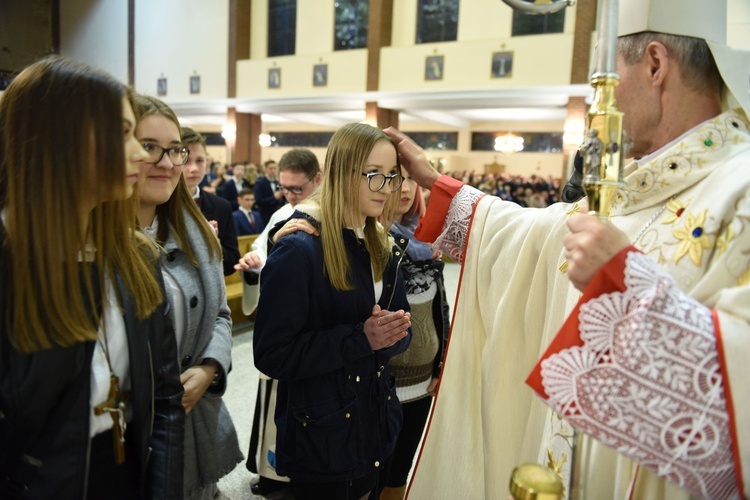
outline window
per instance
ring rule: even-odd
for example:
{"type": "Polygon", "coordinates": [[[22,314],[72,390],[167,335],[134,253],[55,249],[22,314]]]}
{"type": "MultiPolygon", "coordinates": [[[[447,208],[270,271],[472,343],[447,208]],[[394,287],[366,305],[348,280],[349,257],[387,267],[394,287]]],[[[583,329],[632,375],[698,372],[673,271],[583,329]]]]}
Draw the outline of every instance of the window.
{"type": "Polygon", "coordinates": [[[222,137],[221,133],[207,132],[202,132],[201,135],[203,135],[206,141],[206,146],[225,146],[227,141],[222,137]]]}
{"type": "MultiPolygon", "coordinates": [[[[552,14],[536,15],[526,14],[520,11],[514,10],[513,15],[513,19],[512,36],[535,35],[553,33],[562,33],[564,29],[565,17],[566,8],[552,14]]],[[[522,0],[528,3],[534,3],[534,0],[522,0]]]]}
{"type": "Polygon", "coordinates": [[[369,0],[337,0],[334,4],[335,8],[334,51],[354,49],[366,48],[368,39],[369,5],[369,0]]]}
{"type": "Polygon", "coordinates": [[[272,146],[277,147],[313,147],[326,148],[335,132],[267,132],[271,136],[272,146]]]}
{"type": "Polygon", "coordinates": [[[422,148],[426,150],[457,150],[458,146],[458,132],[409,132],[408,136],[422,148]]]}
{"type": "MultiPolygon", "coordinates": [[[[519,152],[554,153],[560,153],[563,151],[562,146],[562,133],[535,133],[513,132],[514,135],[523,138],[523,149],[519,152]]],[[[495,151],[495,139],[508,133],[504,131],[502,132],[476,132],[472,133],[472,151],[495,151]]]]}
{"type": "Polygon", "coordinates": [[[269,0],[268,7],[268,57],[291,55],[295,53],[296,33],[296,8],[297,4],[296,0],[269,0]]]}
{"type": "Polygon", "coordinates": [[[452,41],[457,41],[457,30],[459,6],[459,0],[418,0],[417,27],[416,44],[426,43],[452,41]]]}
{"type": "MultiPolygon", "coordinates": [[[[267,132],[270,137],[271,142],[270,147],[306,147],[327,148],[328,144],[335,132],[272,132],[267,132]]],[[[205,137],[208,146],[225,146],[226,142],[221,133],[205,132],[201,134],[205,137]]]]}

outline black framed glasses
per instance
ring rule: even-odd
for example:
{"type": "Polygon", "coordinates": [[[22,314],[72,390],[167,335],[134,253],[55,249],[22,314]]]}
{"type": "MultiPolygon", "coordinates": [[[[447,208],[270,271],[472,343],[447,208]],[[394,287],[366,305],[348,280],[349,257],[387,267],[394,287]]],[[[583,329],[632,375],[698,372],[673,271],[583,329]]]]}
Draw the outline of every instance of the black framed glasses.
{"type": "Polygon", "coordinates": [[[312,179],[309,179],[300,186],[290,187],[279,185],[279,190],[285,195],[289,193],[296,195],[301,195],[305,187],[312,179]]]}
{"type": "Polygon", "coordinates": [[[181,166],[187,163],[189,156],[189,152],[188,148],[181,146],[173,146],[169,148],[164,148],[158,145],[150,143],[143,143],[142,146],[149,156],[149,157],[146,163],[158,164],[166,153],[167,155],[174,166],[181,166]]]}
{"type": "Polygon", "coordinates": [[[395,192],[400,188],[402,183],[403,183],[404,177],[399,174],[392,174],[388,175],[377,172],[372,172],[370,173],[362,173],[361,175],[367,178],[368,187],[372,192],[377,192],[383,189],[387,180],[391,192],[395,192]]]}

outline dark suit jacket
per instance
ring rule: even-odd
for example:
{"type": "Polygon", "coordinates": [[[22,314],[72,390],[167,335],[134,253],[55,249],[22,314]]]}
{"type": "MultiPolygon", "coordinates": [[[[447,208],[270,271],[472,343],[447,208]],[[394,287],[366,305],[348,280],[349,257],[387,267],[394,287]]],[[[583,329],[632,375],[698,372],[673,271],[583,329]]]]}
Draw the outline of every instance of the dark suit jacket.
{"type": "Polygon", "coordinates": [[[263,177],[258,178],[254,186],[255,202],[255,207],[260,211],[265,224],[269,221],[272,214],[284,204],[284,199],[278,200],[274,195],[274,190],[270,182],[267,177],[263,176],[263,177]]]}
{"type": "Polygon", "coordinates": [[[238,209],[233,214],[237,235],[240,236],[252,234],[258,234],[262,232],[265,226],[265,222],[259,212],[255,210],[251,211],[255,223],[252,226],[249,219],[243,212],[238,209]]]}
{"type": "MultiPolygon", "coordinates": [[[[236,230],[232,215],[232,209],[227,201],[215,195],[206,192],[201,189],[198,204],[202,212],[208,221],[215,220],[218,226],[218,236],[222,247],[223,259],[223,271],[225,276],[235,273],[234,266],[240,260],[236,230]]],[[[229,182],[232,186],[234,188],[233,182],[229,182]]]]}
{"type": "MultiPolygon", "coordinates": [[[[230,203],[232,212],[238,209],[239,205],[237,200],[238,194],[234,180],[230,180],[225,182],[218,188],[217,193],[220,197],[226,200],[230,203]]],[[[248,181],[243,179],[242,183],[242,187],[249,189],[254,189],[253,188],[248,181]]]]}

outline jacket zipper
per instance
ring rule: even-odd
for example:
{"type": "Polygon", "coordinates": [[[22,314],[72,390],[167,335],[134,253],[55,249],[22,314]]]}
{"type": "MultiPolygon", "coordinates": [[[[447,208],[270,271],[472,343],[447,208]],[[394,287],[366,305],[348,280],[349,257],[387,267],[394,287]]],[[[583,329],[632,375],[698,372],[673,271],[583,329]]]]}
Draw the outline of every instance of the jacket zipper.
{"type": "Polygon", "coordinates": [[[391,304],[395,293],[396,285],[398,278],[398,271],[400,267],[402,260],[403,260],[406,248],[408,247],[409,241],[407,240],[406,244],[402,249],[396,245],[400,250],[401,254],[397,263],[396,264],[395,269],[393,275],[395,278],[393,284],[391,293],[386,309],[390,309],[391,304]]]}
{"type": "MultiPolygon", "coordinates": [[[[156,374],[154,373],[153,366],[152,351],[150,342],[146,341],[147,346],[149,358],[149,364],[151,368],[151,414],[149,436],[149,442],[153,435],[153,433],[155,414],[154,402],[155,400],[155,383],[154,379],[156,374]]],[[[146,458],[144,466],[148,465],[153,447],[149,444],[146,458]]]]}

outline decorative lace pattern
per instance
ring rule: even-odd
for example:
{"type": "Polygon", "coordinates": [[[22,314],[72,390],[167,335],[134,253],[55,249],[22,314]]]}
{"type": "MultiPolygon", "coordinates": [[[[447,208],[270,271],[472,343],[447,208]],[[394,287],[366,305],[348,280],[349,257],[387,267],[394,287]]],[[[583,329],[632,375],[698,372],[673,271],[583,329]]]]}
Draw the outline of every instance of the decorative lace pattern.
{"type": "Polygon", "coordinates": [[[704,497],[725,499],[737,494],[727,411],[716,349],[710,310],[676,289],[670,276],[643,254],[632,252],[626,258],[625,291],[602,295],[581,306],[579,315],[582,346],[566,349],[542,362],[543,384],[551,405],[575,427],[686,489],[704,497]]]}
{"type": "Polygon", "coordinates": [[[440,250],[449,255],[457,261],[463,263],[464,251],[466,246],[468,235],[468,230],[475,204],[486,194],[470,186],[464,185],[452,199],[441,233],[435,241],[432,247],[440,250]]]}

